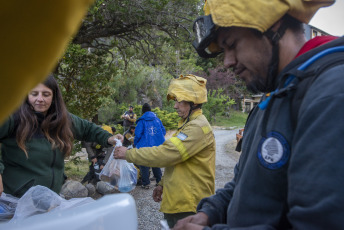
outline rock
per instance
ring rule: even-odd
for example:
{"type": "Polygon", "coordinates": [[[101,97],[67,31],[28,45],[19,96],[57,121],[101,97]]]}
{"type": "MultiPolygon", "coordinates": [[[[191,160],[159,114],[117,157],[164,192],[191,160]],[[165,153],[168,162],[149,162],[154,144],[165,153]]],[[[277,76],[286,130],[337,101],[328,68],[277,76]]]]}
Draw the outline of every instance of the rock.
{"type": "Polygon", "coordinates": [[[63,186],[62,185],[61,193],[65,199],[78,198],[87,197],[88,195],[88,189],[83,185],[80,182],[71,180],[67,180],[63,186]]]}
{"type": "Polygon", "coordinates": [[[88,197],[90,197],[94,196],[95,192],[96,194],[96,189],[94,185],[90,183],[88,184],[85,185],[85,186],[88,191],[88,197]]]}
{"type": "Polygon", "coordinates": [[[108,194],[115,193],[117,192],[116,188],[115,188],[112,186],[103,181],[99,181],[98,183],[97,181],[96,189],[99,193],[104,195],[108,194]]]}

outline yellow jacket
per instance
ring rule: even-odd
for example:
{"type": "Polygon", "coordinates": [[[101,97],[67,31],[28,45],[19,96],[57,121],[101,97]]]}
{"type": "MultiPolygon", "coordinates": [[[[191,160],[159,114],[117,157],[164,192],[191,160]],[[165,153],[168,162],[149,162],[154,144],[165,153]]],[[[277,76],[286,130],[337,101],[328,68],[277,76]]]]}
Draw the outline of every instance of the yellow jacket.
{"type": "Polygon", "coordinates": [[[160,209],[161,213],[196,212],[196,206],[202,198],[210,196],[215,192],[215,141],[211,126],[203,114],[201,109],[193,113],[190,117],[190,121],[182,127],[185,121],[181,120],[179,124],[180,129],[169,139],[159,146],[128,150],[126,156],[126,160],[137,164],[152,167],[165,167],[164,176],[161,183],[163,186],[163,197],[160,209]]]}

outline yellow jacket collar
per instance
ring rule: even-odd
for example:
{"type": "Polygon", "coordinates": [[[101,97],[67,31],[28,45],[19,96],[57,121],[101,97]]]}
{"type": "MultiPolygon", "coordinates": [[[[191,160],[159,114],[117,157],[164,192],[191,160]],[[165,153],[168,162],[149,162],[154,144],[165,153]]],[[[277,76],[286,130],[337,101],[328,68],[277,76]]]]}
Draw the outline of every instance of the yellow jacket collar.
{"type": "MultiPolygon", "coordinates": [[[[189,121],[193,120],[198,117],[198,116],[203,114],[202,111],[202,109],[200,109],[196,111],[191,114],[189,121]]],[[[187,119],[182,119],[180,120],[179,120],[178,124],[178,128],[181,128],[183,126],[187,119]]]]}

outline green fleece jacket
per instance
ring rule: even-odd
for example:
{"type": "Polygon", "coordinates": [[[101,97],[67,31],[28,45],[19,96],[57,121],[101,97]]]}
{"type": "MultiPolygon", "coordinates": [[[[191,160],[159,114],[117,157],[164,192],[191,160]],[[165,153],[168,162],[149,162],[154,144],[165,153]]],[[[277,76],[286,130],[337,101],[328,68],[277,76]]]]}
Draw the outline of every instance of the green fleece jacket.
{"type": "MultiPolygon", "coordinates": [[[[40,185],[45,186],[58,193],[60,192],[64,179],[63,175],[64,171],[64,157],[62,152],[57,149],[53,149],[51,144],[41,132],[36,132],[32,138],[26,143],[29,158],[27,158],[24,152],[18,146],[16,140],[16,129],[17,125],[14,117],[10,117],[0,128],[1,157],[0,164],[0,173],[2,177],[5,193],[20,197],[31,187],[35,185],[40,185]]],[[[110,147],[107,141],[111,134],[94,124],[78,117],[74,115],[70,114],[73,126],[72,129],[74,138],[81,141],[96,142],[104,146],[110,147]]]]}

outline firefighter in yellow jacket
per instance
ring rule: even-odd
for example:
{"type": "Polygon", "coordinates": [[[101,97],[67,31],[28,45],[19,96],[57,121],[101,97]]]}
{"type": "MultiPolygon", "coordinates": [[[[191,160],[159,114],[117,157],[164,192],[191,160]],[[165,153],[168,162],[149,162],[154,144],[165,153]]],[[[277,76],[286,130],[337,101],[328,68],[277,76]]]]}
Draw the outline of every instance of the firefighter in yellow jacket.
{"type": "Polygon", "coordinates": [[[165,167],[164,175],[159,185],[153,190],[153,199],[158,202],[162,201],[160,211],[164,213],[164,217],[172,228],[177,221],[196,212],[196,206],[202,198],[214,194],[215,186],[215,141],[211,126],[202,112],[201,105],[207,101],[206,79],[192,75],[187,75],[171,81],[168,91],[167,99],[176,101],[174,107],[181,118],[178,124],[178,130],[171,138],[165,141],[162,145],[153,147],[127,150],[125,147],[116,148],[114,156],[120,159],[125,159],[129,162],[150,167],[165,167]]]}

